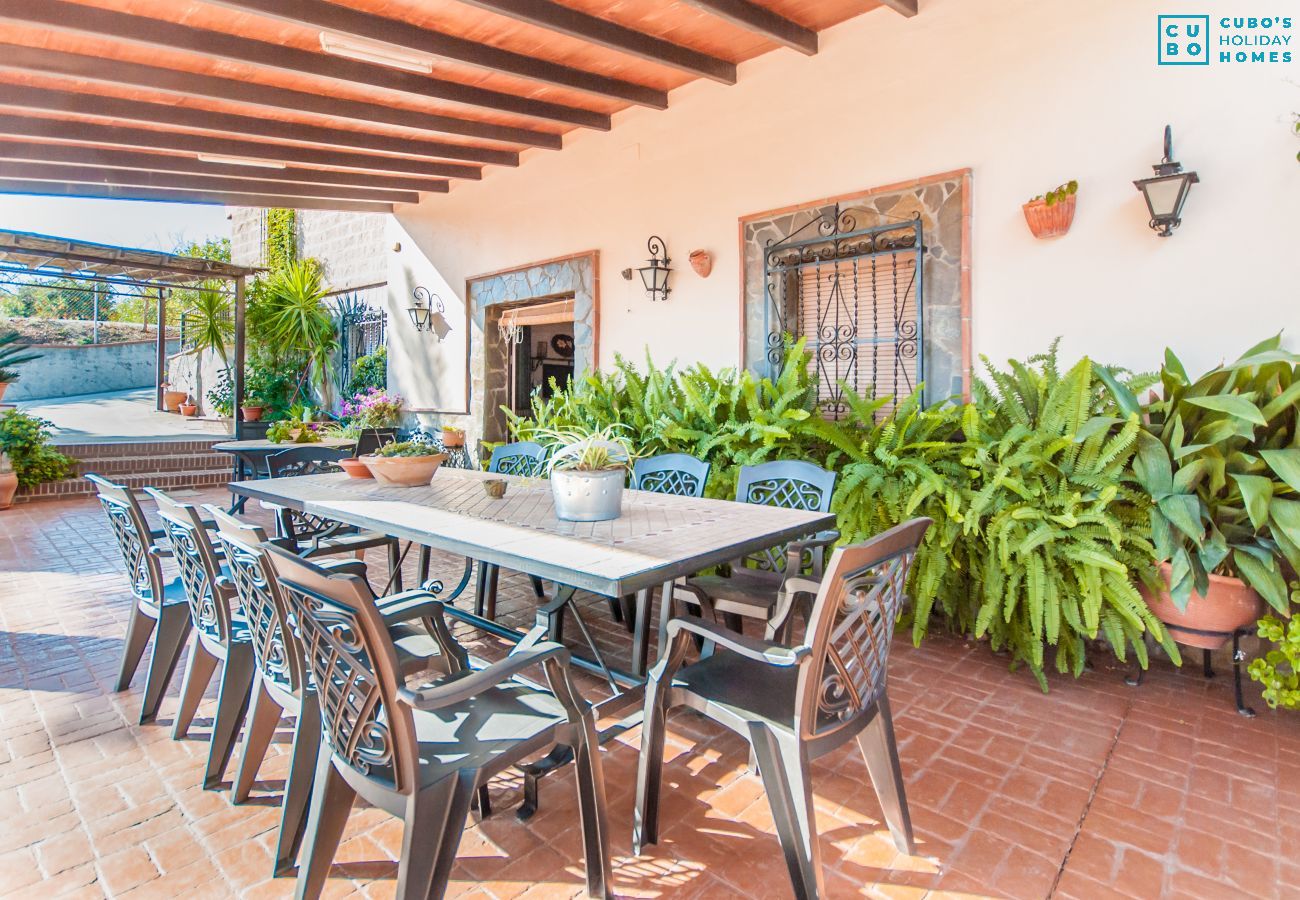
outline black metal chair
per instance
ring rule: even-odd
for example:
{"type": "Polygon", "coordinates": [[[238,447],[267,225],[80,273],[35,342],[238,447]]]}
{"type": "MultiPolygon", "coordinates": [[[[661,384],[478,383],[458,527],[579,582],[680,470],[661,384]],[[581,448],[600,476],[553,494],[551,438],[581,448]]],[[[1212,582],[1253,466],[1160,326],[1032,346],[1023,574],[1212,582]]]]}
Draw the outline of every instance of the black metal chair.
{"type": "Polygon", "coordinates": [[[171,551],[158,545],[165,533],[150,529],[134,491],[125,485],[115,483],[97,474],[89,473],[85,477],[94,484],[121,552],[134,602],[131,609],[115,690],[126,691],[135,673],[152,634],[154,641],[146,678],[146,686],[139,720],[142,724],[154,718],[190,631],[191,623],[185,589],[179,577],[165,579],[160,560],[171,555],[171,551]]]}
{"type": "Polygon", "coordinates": [[[912,562],[931,520],[915,519],[863,543],[835,550],[818,589],[805,642],[794,648],[746,637],[699,618],[676,618],[669,623],[670,646],[652,671],[646,693],[633,839],[633,854],[657,840],[666,712],[675,706],[687,706],[750,741],[777,828],[796,898],[825,897],[809,768],[812,761],[856,738],[894,841],[900,852],[914,853],[914,841],[886,689],[890,642],[912,562]],[[695,636],[705,641],[705,654],[697,663],[682,665],[695,636]]]}
{"type": "MultiPolygon", "coordinates": [[[[490,454],[488,473],[538,477],[545,473],[547,452],[543,446],[535,442],[524,441],[497,446],[490,454]]],[[[499,566],[480,562],[476,580],[475,609],[477,614],[489,619],[495,619],[499,572],[499,566]]],[[[545,597],[545,588],[540,578],[529,574],[530,583],[536,597],[540,599],[545,597]]]]}
{"type": "MultiPolygon", "coordinates": [[[[776,636],[771,625],[777,605],[777,595],[785,575],[788,557],[801,560],[795,573],[809,567],[814,579],[821,576],[824,550],[839,539],[838,531],[830,530],[784,546],[775,547],[733,562],[728,575],[694,576],[678,587],[675,596],[686,602],[698,605],[706,617],[715,618],[720,613],[729,628],[740,632],[743,617],[758,619],[768,624],[768,639],[776,636]],[[786,553],[791,547],[799,552],[796,557],[786,553]]],[[[837,473],[803,461],[777,461],[741,468],[735,498],[739,502],[819,512],[830,512],[837,473]]]]}
{"type": "Polygon", "coordinates": [[[194,505],[179,503],[157,488],[144,489],[155,501],[170,541],[189,604],[190,617],[196,637],[189,656],[183,682],[180,704],[173,726],[172,739],[184,738],[218,665],[222,670],[203,783],[205,789],[218,788],[230,761],[235,742],[246,715],[253,675],[252,639],[245,618],[231,609],[235,599],[233,587],[221,577],[223,569],[198,509],[194,505]]]}
{"type": "MultiPolygon", "coordinates": [[[[401,551],[399,539],[377,532],[367,531],[335,521],[277,506],[275,510],[277,537],[292,541],[299,554],[307,558],[363,552],[372,548],[383,548],[387,551],[389,570],[389,583],[394,591],[402,591],[401,551]]],[[[337,461],[353,456],[351,450],[306,445],[283,450],[266,457],[266,474],[271,478],[292,477],[341,471],[337,461]]]]}
{"type": "Polygon", "coordinates": [[[323,737],[311,802],[297,897],[319,897],[356,795],[405,820],[404,839],[399,858],[397,896],[403,900],[443,896],[475,792],[496,774],[563,743],[574,748],[589,893],[602,898],[611,894],[602,769],[592,707],[578,693],[569,678],[569,651],[551,642],[516,649],[510,656],[484,670],[461,672],[433,686],[413,691],[405,686],[385,623],[363,579],[353,575],[333,574],[283,549],[267,545],[267,555],[296,618],[308,670],[315,683],[322,713],[323,737]],[[551,690],[521,681],[520,672],[540,665],[551,690]]]}
{"type": "MultiPolygon", "coordinates": [[[[262,546],[268,539],[262,527],[242,521],[214,506],[204,506],[215,518],[218,541],[225,551],[228,575],[251,633],[255,669],[252,703],[231,798],[237,804],[246,801],[281,718],[286,714],[296,717],[289,773],[282,801],[281,824],[275,850],[274,875],[284,874],[293,867],[301,841],[320,742],[320,714],[288,608],[262,546]]],[[[378,602],[395,647],[400,671],[405,674],[435,668],[448,674],[462,670],[469,664],[459,646],[435,629],[440,620],[427,605],[432,595],[411,591],[378,602]],[[429,623],[431,630],[411,624],[422,619],[429,623]]],[[[320,568],[365,576],[365,564],[355,559],[323,562],[320,568]]]]}

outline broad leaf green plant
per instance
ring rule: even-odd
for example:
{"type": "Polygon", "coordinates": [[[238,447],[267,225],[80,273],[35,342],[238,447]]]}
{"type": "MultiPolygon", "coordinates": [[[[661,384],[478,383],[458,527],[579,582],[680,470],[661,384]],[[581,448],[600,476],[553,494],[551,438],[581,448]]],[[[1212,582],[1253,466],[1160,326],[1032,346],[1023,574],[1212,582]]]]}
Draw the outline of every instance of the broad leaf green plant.
{"type": "MultiPolygon", "coordinates": [[[[1249,349],[1232,364],[1220,365],[1193,380],[1174,352],[1167,350],[1160,377],[1163,396],[1144,407],[1147,421],[1138,438],[1135,478],[1151,499],[1150,524],[1158,561],[1169,565],[1169,594],[1179,609],[1186,609],[1193,593],[1207,595],[1210,573],[1241,578],[1279,612],[1288,613],[1287,571],[1300,570],[1300,436],[1297,432],[1297,405],[1300,401],[1300,356],[1282,350],[1279,334],[1249,349]]],[[[1131,413],[1141,409],[1135,396],[1122,385],[1108,385],[1121,407],[1131,413]]]]}
{"type": "Polygon", "coordinates": [[[291,362],[299,368],[302,383],[310,379],[319,386],[323,384],[338,346],[337,323],[324,301],[326,291],[318,262],[308,259],[288,263],[257,282],[249,308],[249,330],[258,335],[258,341],[274,359],[291,362]]]}

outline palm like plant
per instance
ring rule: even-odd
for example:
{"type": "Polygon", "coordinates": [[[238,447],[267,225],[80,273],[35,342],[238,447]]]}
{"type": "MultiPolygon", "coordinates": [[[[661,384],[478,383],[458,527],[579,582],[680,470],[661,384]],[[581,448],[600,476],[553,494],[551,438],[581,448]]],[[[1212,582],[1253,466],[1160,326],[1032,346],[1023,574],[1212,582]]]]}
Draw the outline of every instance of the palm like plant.
{"type": "Polygon", "coordinates": [[[40,354],[29,352],[30,344],[16,331],[8,331],[0,334],[0,384],[8,383],[17,380],[18,374],[12,367],[40,358],[40,354]]]}
{"type": "Polygon", "coordinates": [[[258,287],[259,300],[250,311],[251,324],[258,332],[263,342],[285,356],[293,356],[303,361],[303,377],[310,375],[317,384],[322,383],[330,365],[331,357],[338,347],[338,333],[334,317],[324,302],[326,292],[318,264],[311,260],[301,260],[290,263],[273,273],[258,287]]]}
{"type": "Polygon", "coordinates": [[[221,290],[219,285],[207,282],[197,293],[185,312],[187,327],[191,336],[190,351],[196,356],[195,375],[195,390],[196,398],[202,397],[202,364],[205,353],[212,352],[218,356],[224,365],[228,365],[227,342],[233,334],[232,299],[221,290]]]}

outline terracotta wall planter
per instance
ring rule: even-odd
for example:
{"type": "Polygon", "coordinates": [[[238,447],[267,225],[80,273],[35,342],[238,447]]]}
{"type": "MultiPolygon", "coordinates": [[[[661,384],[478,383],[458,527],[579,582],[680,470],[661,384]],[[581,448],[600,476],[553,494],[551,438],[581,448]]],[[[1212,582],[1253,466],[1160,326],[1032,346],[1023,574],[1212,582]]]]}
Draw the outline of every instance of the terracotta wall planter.
{"type": "MultiPolygon", "coordinates": [[[[1223,646],[1230,640],[1232,631],[1249,626],[1264,614],[1265,604],[1259,595],[1239,579],[1210,574],[1209,594],[1203,597],[1193,592],[1186,611],[1180,611],[1167,592],[1153,593],[1143,585],[1140,591],[1154,614],[1168,627],[1172,638],[1178,643],[1186,646],[1214,650],[1223,646]],[[1200,634],[1196,632],[1216,632],[1223,636],[1200,634]]],[[[1161,565],[1161,576],[1167,583],[1169,574],[1168,565],[1161,565]]]]}
{"type": "Polygon", "coordinates": [[[18,481],[16,473],[10,472],[0,474],[0,510],[7,509],[12,505],[13,498],[18,487],[18,481]]]}
{"type": "Polygon", "coordinates": [[[1059,237],[1067,233],[1071,226],[1075,214],[1077,195],[1071,194],[1064,200],[1049,207],[1044,200],[1033,200],[1023,206],[1024,215],[1031,232],[1037,238],[1043,239],[1059,237]]]}

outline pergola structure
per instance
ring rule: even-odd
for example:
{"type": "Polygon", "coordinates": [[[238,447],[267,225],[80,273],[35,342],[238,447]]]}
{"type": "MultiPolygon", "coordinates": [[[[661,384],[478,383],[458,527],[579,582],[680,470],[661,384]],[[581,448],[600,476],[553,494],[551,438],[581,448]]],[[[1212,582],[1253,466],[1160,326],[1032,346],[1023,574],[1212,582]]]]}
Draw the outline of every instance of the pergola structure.
{"type": "MultiPolygon", "coordinates": [[[[166,364],[166,307],[169,289],[194,287],[214,280],[232,284],[234,293],[234,343],[231,375],[234,409],[238,410],[243,400],[245,349],[245,297],[246,279],[260,270],[224,262],[149,250],[136,249],[11,230],[0,230],[0,280],[38,282],[59,278],[69,278],[156,293],[157,313],[157,409],[163,409],[162,382],[166,364]]],[[[236,438],[240,437],[241,423],[237,414],[233,419],[236,438]]]]}
{"type": "Polygon", "coordinates": [[[631,106],[666,108],[669,91],[700,77],[729,85],[737,80],[737,64],[779,47],[816,54],[819,31],[881,6],[915,16],[916,0],[264,0],[0,0],[0,192],[390,212],[394,204],[418,202],[421,192],[446,192],[454,179],[480,179],[485,165],[518,166],[523,151],[560,148],[574,129],[610,130],[612,114],[631,106]]]}

